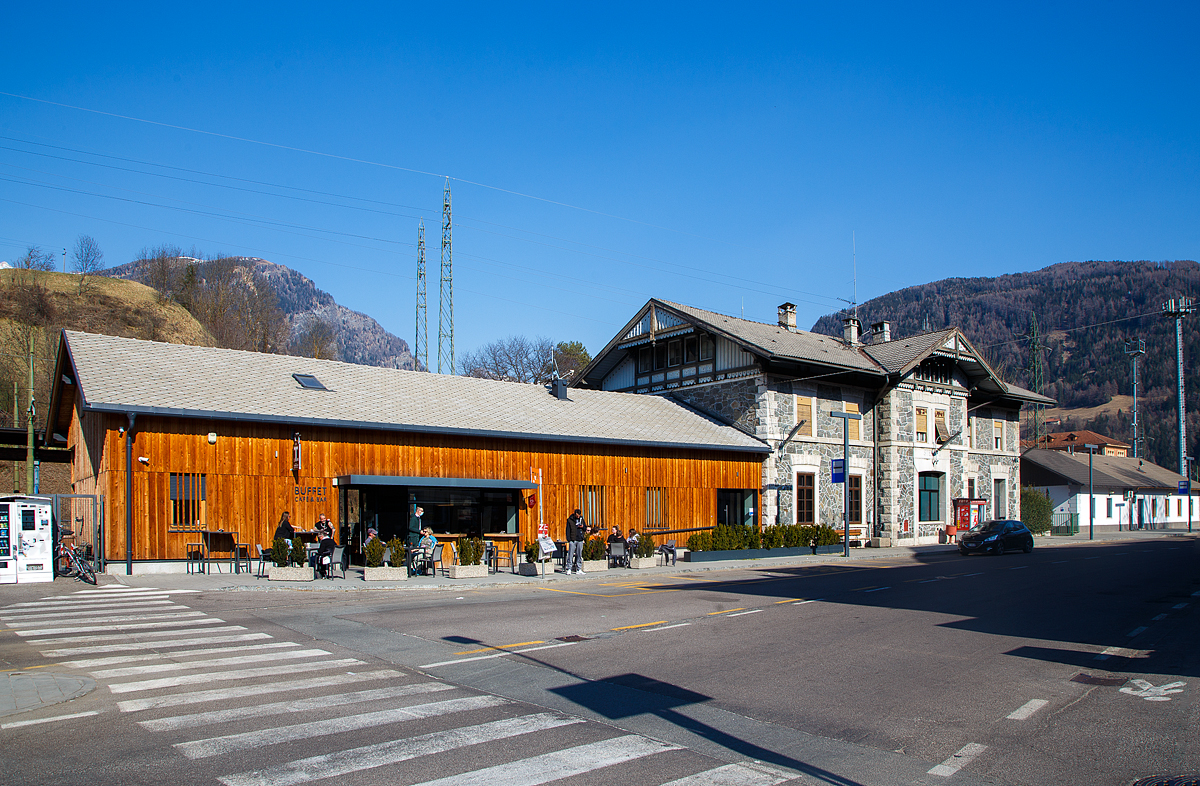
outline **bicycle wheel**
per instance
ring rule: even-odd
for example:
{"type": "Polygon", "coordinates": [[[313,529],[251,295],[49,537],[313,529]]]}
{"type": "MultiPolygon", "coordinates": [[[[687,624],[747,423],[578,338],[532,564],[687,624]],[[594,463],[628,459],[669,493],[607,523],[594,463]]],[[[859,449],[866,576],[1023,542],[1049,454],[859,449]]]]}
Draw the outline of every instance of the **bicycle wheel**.
{"type": "Polygon", "coordinates": [[[55,559],[56,575],[62,577],[71,577],[75,575],[76,570],[73,564],[71,552],[61,551],[55,559]]]}
{"type": "Polygon", "coordinates": [[[96,575],[89,561],[82,559],[77,555],[73,554],[73,559],[76,565],[77,575],[84,581],[93,585],[97,583],[96,575]]]}

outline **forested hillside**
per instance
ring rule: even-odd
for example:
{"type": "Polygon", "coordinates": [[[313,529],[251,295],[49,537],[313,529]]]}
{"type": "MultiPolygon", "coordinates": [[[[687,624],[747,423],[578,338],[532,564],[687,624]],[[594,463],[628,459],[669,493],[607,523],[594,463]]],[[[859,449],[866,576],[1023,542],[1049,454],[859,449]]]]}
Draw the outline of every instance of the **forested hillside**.
{"type": "MultiPolygon", "coordinates": [[[[1131,365],[1125,353],[1126,342],[1144,339],[1147,352],[1140,365],[1139,418],[1145,438],[1144,453],[1163,466],[1177,467],[1176,384],[1174,321],[1160,315],[1165,300],[1182,295],[1195,297],[1200,290],[1200,265],[1192,261],[1160,262],[1087,262],[1060,263],[1037,271],[990,278],[951,278],[905,289],[870,300],[858,308],[864,326],[883,319],[893,322],[892,336],[905,336],[956,324],[1007,380],[1032,388],[1030,331],[1035,314],[1043,342],[1044,384],[1042,392],[1058,400],[1066,419],[1060,430],[1086,427],[1127,441],[1132,438],[1128,407],[1110,407],[1087,413],[1073,412],[1112,402],[1115,395],[1131,395],[1131,365]]],[[[1188,405],[1189,454],[1195,452],[1200,433],[1200,313],[1184,320],[1183,334],[1188,405]]],[[[822,316],[812,331],[840,336],[842,314],[822,316]]]]}

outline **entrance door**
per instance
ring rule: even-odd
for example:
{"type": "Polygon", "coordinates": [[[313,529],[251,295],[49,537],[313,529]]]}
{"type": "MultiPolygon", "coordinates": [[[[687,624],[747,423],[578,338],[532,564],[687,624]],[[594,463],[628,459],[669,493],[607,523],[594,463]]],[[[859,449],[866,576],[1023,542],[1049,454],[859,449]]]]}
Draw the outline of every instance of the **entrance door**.
{"type": "Polygon", "coordinates": [[[752,489],[718,489],[717,494],[717,525],[733,526],[755,524],[755,518],[757,491],[752,489]]]}

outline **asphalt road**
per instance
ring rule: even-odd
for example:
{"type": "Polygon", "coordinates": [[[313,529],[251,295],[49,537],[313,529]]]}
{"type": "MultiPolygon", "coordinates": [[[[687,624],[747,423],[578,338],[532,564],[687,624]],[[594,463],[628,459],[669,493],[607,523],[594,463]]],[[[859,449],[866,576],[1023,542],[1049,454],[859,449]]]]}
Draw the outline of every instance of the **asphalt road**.
{"type": "Polygon", "coordinates": [[[744,569],[639,580],[635,572],[613,571],[551,586],[451,592],[216,592],[125,597],[81,595],[70,585],[5,597],[28,605],[0,610],[0,657],[9,669],[34,667],[93,678],[100,687],[89,696],[33,714],[38,718],[95,711],[92,715],[0,730],[0,741],[20,776],[10,783],[154,782],[290,783],[337,774],[339,783],[533,783],[563,776],[570,783],[815,783],[1053,783],[1126,784],[1146,775],[1200,772],[1200,712],[1195,697],[1199,667],[1200,543],[1187,537],[1063,546],[995,557],[937,555],[774,570],[744,569]],[[398,760],[397,745],[506,727],[533,724],[504,738],[464,738],[458,748],[398,760]],[[256,636],[204,645],[230,652],[166,651],[162,614],[184,631],[232,630],[189,634],[192,639],[256,636]],[[83,631],[112,624],[147,624],[131,631],[83,631]],[[309,696],[311,706],[258,710],[309,696]],[[116,608],[135,620],[107,622],[116,608]]]}

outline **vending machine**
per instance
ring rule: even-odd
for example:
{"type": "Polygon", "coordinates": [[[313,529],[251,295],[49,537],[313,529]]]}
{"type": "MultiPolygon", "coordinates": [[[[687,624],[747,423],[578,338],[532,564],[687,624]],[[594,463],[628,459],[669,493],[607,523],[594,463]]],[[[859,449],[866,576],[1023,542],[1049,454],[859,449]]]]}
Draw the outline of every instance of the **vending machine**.
{"type": "Polygon", "coordinates": [[[12,542],[10,526],[10,507],[8,503],[0,503],[0,584],[9,584],[16,583],[16,560],[12,548],[12,542]]]}
{"type": "Polygon", "coordinates": [[[6,507],[8,512],[8,534],[9,550],[15,559],[15,575],[17,583],[51,582],[54,578],[54,549],[52,519],[52,500],[46,497],[11,496],[0,498],[0,508],[6,507]]]}

